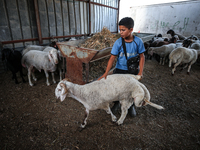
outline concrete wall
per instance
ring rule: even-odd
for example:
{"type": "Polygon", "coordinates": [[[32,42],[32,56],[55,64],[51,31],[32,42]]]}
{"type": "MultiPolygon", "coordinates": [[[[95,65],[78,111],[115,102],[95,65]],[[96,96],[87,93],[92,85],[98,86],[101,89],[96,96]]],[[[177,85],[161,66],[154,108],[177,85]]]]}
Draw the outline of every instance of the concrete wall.
{"type": "Polygon", "coordinates": [[[193,34],[198,36],[199,38],[200,36],[200,1],[189,1],[185,2],[182,2],[172,3],[153,5],[143,6],[139,6],[131,7],[130,10],[131,16],[134,20],[135,21],[134,32],[149,33],[153,33],[157,34],[161,33],[165,36],[167,36],[166,32],[170,29],[172,29],[177,33],[179,33],[185,36],[189,36],[193,34]]]}

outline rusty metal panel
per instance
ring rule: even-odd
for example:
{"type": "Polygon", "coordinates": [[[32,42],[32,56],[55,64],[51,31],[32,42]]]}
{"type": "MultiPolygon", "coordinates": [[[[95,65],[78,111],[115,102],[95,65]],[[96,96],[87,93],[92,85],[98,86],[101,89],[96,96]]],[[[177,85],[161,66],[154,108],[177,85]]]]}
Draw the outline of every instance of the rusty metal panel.
{"type": "Polygon", "coordinates": [[[57,43],[57,44],[63,55],[65,57],[71,58],[79,60],[84,63],[88,63],[94,56],[95,55],[99,52],[98,50],[83,48],[81,48],[67,44],[69,42],[59,42],[61,43],[57,43]]]}
{"type": "Polygon", "coordinates": [[[63,56],[66,57],[66,69],[67,71],[65,76],[68,78],[70,78],[74,83],[81,84],[87,83],[89,75],[89,62],[95,61],[103,58],[110,55],[111,47],[100,50],[91,49],[87,48],[78,47],[78,45],[84,42],[86,40],[77,40],[75,41],[61,42],[57,42],[57,44],[63,56]],[[86,65],[86,81],[83,80],[83,68],[82,64],[85,63],[86,65]]]}

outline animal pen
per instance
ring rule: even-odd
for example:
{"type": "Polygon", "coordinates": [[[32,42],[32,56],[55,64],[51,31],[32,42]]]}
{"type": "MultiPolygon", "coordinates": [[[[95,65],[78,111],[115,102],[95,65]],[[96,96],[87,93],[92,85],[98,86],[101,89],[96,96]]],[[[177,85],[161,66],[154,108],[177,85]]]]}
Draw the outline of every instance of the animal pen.
{"type": "MultiPolygon", "coordinates": [[[[0,0],[1,13],[0,24],[0,37],[1,49],[6,47],[21,51],[26,45],[36,44],[37,45],[48,45],[51,39],[58,39],[58,41],[65,41],[73,37],[77,38],[86,37],[95,33],[100,32],[103,27],[107,28],[113,33],[117,33],[118,29],[117,22],[118,24],[119,8],[119,0],[111,0],[113,1],[105,0],[19,0],[0,0]]],[[[4,70],[3,61],[0,67],[1,73],[4,70]]],[[[1,56],[1,50],[0,53],[1,56]]]]}

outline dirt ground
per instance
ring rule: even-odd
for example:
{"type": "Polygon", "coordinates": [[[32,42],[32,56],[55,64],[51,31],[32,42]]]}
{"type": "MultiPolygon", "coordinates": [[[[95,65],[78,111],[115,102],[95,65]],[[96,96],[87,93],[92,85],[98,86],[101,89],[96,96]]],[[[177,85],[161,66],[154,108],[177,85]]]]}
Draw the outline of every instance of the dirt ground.
{"type": "MultiPolygon", "coordinates": [[[[187,75],[186,70],[181,71],[177,70],[174,76],[171,76],[171,69],[167,64],[163,66],[159,65],[155,60],[145,60],[144,77],[141,82],[147,87],[151,95],[151,101],[163,106],[165,110],[158,110],[148,105],[141,108],[136,108],[137,116],[132,119],[128,114],[123,125],[119,126],[111,121],[111,116],[106,114],[106,112],[102,110],[91,111],[86,128],[80,132],[79,127],[84,117],[84,107],[77,101],[71,98],[67,98],[62,103],[55,98],[55,90],[57,83],[50,86],[46,86],[44,74],[38,73],[38,80],[35,86],[30,87],[28,82],[22,83],[18,74],[18,78],[21,83],[16,85],[11,78],[11,72],[0,74],[0,150],[18,149],[39,150],[130,150],[134,149],[139,150],[145,149],[158,150],[182,149],[195,150],[200,149],[200,66],[196,64],[192,66],[190,75],[187,75]]],[[[115,115],[119,118],[120,114],[115,115]]],[[[59,78],[57,74],[57,82],[59,78]]],[[[26,76],[26,81],[28,81],[26,76]]]]}

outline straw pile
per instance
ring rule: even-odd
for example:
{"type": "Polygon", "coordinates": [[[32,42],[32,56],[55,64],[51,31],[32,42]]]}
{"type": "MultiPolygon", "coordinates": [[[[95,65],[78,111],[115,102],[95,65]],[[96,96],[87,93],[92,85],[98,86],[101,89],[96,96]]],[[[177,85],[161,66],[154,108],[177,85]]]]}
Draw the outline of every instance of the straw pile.
{"type": "MultiPolygon", "coordinates": [[[[97,33],[93,36],[85,41],[84,43],[80,45],[82,47],[91,49],[100,50],[108,47],[112,47],[115,41],[119,38],[120,38],[120,34],[113,34],[105,27],[103,27],[102,31],[97,33]]],[[[110,57],[107,57],[91,63],[89,65],[89,81],[91,81],[99,77],[104,74],[104,73],[106,69],[109,58],[110,57]]],[[[113,65],[113,67],[115,67],[116,61],[115,59],[115,61],[113,65]]],[[[84,72],[84,79],[85,77],[85,73],[87,72],[84,72]]]]}
{"type": "Polygon", "coordinates": [[[114,43],[120,36],[120,34],[113,34],[105,27],[103,27],[102,31],[95,34],[95,35],[88,39],[82,44],[81,43],[81,47],[88,48],[92,49],[99,50],[103,49],[107,47],[112,47],[114,43]]]}

